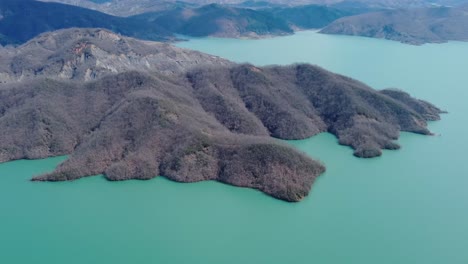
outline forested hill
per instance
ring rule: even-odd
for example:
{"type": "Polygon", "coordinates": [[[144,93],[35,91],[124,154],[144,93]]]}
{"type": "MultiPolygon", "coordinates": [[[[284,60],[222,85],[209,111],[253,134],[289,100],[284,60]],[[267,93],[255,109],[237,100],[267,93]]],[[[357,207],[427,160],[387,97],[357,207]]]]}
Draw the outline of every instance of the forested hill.
{"type": "Polygon", "coordinates": [[[383,38],[411,44],[438,43],[453,40],[464,41],[468,41],[468,8],[466,5],[457,7],[436,7],[401,10],[391,10],[342,18],[326,27],[320,32],[330,34],[336,34],[353,35],[378,38],[383,38]]]}
{"type": "Polygon", "coordinates": [[[253,8],[289,7],[295,7],[309,5],[317,5],[335,7],[348,7],[361,9],[363,7],[370,9],[402,9],[422,7],[429,7],[434,5],[445,6],[457,6],[468,2],[468,0],[293,0],[295,1],[287,0],[186,0],[182,1],[176,0],[39,0],[46,2],[56,2],[89,8],[113,15],[122,16],[128,16],[157,11],[167,10],[176,6],[190,6],[195,7],[214,3],[218,4],[236,6],[236,7],[253,8]]]}
{"type": "Polygon", "coordinates": [[[358,13],[366,12],[368,11],[367,7],[352,8],[347,6],[339,7],[334,7],[315,5],[305,5],[307,6],[287,7],[280,7],[265,9],[265,11],[271,13],[271,14],[288,22],[288,24],[296,28],[307,29],[314,29],[321,28],[342,17],[349,16],[358,13]]]}
{"type": "Polygon", "coordinates": [[[223,6],[216,4],[211,4],[196,9],[180,8],[161,13],[148,13],[133,17],[135,18],[142,19],[146,21],[166,28],[171,31],[181,34],[193,36],[210,36],[233,37],[251,36],[252,37],[266,35],[280,35],[293,33],[293,31],[285,20],[277,18],[269,13],[261,11],[223,6]]]}
{"type": "Polygon", "coordinates": [[[152,12],[130,17],[117,17],[89,9],[58,3],[41,2],[30,0],[0,0],[0,44],[21,44],[44,32],[73,27],[82,28],[103,28],[112,30],[123,35],[149,40],[160,40],[164,41],[174,39],[174,33],[195,36],[242,37],[255,38],[265,36],[274,36],[292,34],[296,28],[305,29],[323,27],[338,18],[352,14],[348,11],[330,7],[310,5],[301,8],[291,7],[282,7],[254,9],[212,4],[195,8],[191,5],[178,2],[164,2],[159,4],[156,12],[152,12]]]}
{"type": "Polygon", "coordinates": [[[0,0],[0,44],[4,45],[9,44],[20,44],[25,42],[41,33],[54,30],[73,27],[92,28],[96,27],[109,29],[121,34],[138,38],[152,40],[167,40],[173,35],[165,29],[154,24],[150,25],[144,23],[143,21],[130,18],[125,18],[117,17],[84,8],[56,3],[47,3],[30,0],[0,0]]]}
{"type": "Polygon", "coordinates": [[[237,65],[209,55],[175,48],[168,44],[150,43],[124,37],[105,30],[87,29],[69,29],[45,34],[15,49],[0,49],[0,57],[13,55],[11,60],[0,59],[0,78],[10,77],[0,88],[0,162],[21,159],[33,159],[61,155],[71,156],[52,173],[34,179],[56,181],[77,179],[82,177],[103,174],[110,180],[148,179],[161,175],[177,181],[187,182],[215,180],[238,186],[255,188],[275,197],[289,201],[299,201],[307,195],[315,178],[324,171],[324,166],[271,138],[288,139],[303,139],[327,131],[336,135],[341,144],[351,146],[358,157],[374,157],[382,154],[381,149],[398,149],[396,141],[400,130],[430,135],[426,121],[439,119],[440,110],[429,103],[412,98],[406,93],[396,90],[377,91],[355,80],[306,64],[288,66],[256,67],[252,65],[237,65]]]}

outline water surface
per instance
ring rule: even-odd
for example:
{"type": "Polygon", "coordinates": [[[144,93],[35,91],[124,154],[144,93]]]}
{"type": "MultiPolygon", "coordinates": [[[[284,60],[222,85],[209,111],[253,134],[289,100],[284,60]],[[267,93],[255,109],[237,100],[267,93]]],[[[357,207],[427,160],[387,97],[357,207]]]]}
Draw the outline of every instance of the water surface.
{"type": "Polygon", "coordinates": [[[338,145],[335,138],[328,134],[322,134],[311,139],[291,142],[295,147],[326,163],[328,170],[317,182],[308,198],[299,203],[291,204],[273,199],[256,191],[210,182],[187,184],[174,183],[162,178],[145,182],[137,181],[110,183],[98,176],[67,183],[33,183],[28,180],[34,175],[52,170],[64,157],[35,161],[17,161],[0,165],[0,263],[30,264],[77,263],[256,263],[385,264],[468,264],[468,161],[466,157],[468,128],[467,117],[468,43],[451,42],[446,44],[411,46],[389,41],[363,38],[320,35],[314,32],[301,32],[293,36],[259,40],[193,39],[178,45],[222,56],[238,62],[249,62],[261,65],[307,62],[359,79],[376,88],[399,87],[420,98],[428,100],[451,112],[440,121],[430,124],[431,130],[443,136],[429,137],[404,133],[399,141],[403,148],[398,151],[385,151],[383,157],[367,160],[353,158],[351,149],[338,145]]]}

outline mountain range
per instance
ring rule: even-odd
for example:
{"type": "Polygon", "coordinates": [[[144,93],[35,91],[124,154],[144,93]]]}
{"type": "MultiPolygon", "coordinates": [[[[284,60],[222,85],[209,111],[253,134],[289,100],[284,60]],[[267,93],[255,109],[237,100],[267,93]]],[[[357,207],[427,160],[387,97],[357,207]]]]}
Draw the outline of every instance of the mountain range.
{"type": "Polygon", "coordinates": [[[30,0],[0,0],[0,44],[4,45],[11,44],[20,44],[25,42],[41,33],[53,30],[76,27],[85,28],[106,28],[125,35],[148,40],[168,41],[175,39],[174,33],[196,36],[250,37],[256,37],[264,35],[274,35],[291,34],[293,31],[287,22],[268,13],[254,10],[215,5],[209,5],[198,8],[183,7],[175,6],[169,10],[148,13],[132,17],[119,17],[84,8],[57,3],[46,3],[30,0]]]}
{"type": "Polygon", "coordinates": [[[293,1],[283,0],[261,0],[257,1],[251,0],[189,0],[182,1],[172,0],[104,0],[100,1],[86,0],[40,0],[46,2],[55,2],[79,6],[92,9],[113,15],[120,16],[128,16],[151,12],[166,10],[173,8],[175,6],[185,6],[190,5],[193,7],[211,4],[231,5],[237,7],[258,8],[298,6],[308,5],[335,6],[359,7],[360,8],[364,7],[374,9],[384,9],[426,7],[435,5],[450,6],[457,6],[468,2],[468,0],[297,0],[293,1]]]}
{"type": "Polygon", "coordinates": [[[464,41],[468,39],[466,5],[460,5],[466,0],[453,0],[425,1],[421,0],[381,1],[335,1],[319,2],[323,5],[313,5],[293,6],[281,1],[249,1],[245,2],[231,1],[224,1],[220,4],[202,5],[205,1],[193,1],[189,3],[179,1],[129,0],[96,1],[78,0],[53,0],[62,3],[42,2],[31,0],[0,0],[0,45],[20,45],[41,33],[53,30],[76,27],[103,28],[112,30],[123,35],[147,40],[170,41],[176,40],[176,34],[199,37],[210,36],[236,38],[258,38],[291,34],[297,30],[322,28],[321,33],[353,35],[390,39],[412,44],[421,44],[429,42],[444,42],[450,40],[459,40],[464,41]],[[399,6],[414,7],[419,8],[394,9],[399,6]],[[450,4],[457,5],[456,7],[439,6],[450,4]]]}
{"type": "Polygon", "coordinates": [[[258,37],[291,34],[297,29],[320,28],[341,17],[356,13],[356,10],[350,11],[327,7],[310,5],[300,9],[292,7],[274,7],[255,9],[214,4],[198,7],[179,2],[160,2],[156,5],[148,6],[140,4],[130,9],[125,2],[116,2],[122,5],[123,10],[134,10],[129,13],[138,13],[143,10],[148,12],[139,15],[127,17],[119,17],[80,7],[58,3],[47,3],[30,0],[0,0],[0,45],[20,44],[25,42],[41,33],[53,30],[76,27],[105,28],[124,35],[149,40],[171,41],[175,39],[174,34],[182,34],[192,36],[250,37],[258,37]]]}

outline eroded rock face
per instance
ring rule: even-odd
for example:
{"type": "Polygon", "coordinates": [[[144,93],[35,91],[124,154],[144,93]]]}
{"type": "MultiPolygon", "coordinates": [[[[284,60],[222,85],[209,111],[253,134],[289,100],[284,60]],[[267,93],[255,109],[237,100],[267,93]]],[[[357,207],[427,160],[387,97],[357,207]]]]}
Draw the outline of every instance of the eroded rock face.
{"type": "Polygon", "coordinates": [[[146,72],[152,72],[156,71],[168,74],[189,70],[200,65],[228,65],[232,63],[218,57],[178,48],[166,43],[150,42],[138,40],[122,36],[104,29],[67,29],[44,34],[13,50],[0,50],[0,83],[9,83],[17,81],[23,81],[39,77],[45,77],[81,81],[88,81],[97,79],[109,74],[119,73],[131,70],[146,72]]]}

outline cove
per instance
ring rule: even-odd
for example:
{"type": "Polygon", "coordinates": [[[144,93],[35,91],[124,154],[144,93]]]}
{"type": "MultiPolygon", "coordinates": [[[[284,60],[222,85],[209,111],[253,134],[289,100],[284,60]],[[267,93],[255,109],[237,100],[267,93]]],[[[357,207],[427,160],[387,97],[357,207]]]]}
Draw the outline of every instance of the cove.
{"type": "Polygon", "coordinates": [[[0,263],[272,263],[391,264],[438,263],[468,264],[468,177],[468,161],[466,157],[468,126],[465,115],[468,111],[467,97],[468,43],[453,42],[442,44],[411,46],[389,41],[354,37],[328,36],[308,31],[291,36],[257,40],[242,40],[209,38],[193,39],[177,45],[221,56],[239,62],[248,62],[260,65],[308,62],[360,80],[376,88],[396,87],[406,90],[416,97],[427,100],[450,112],[442,117],[442,121],[431,123],[430,130],[442,136],[430,137],[404,133],[399,141],[403,149],[396,151],[385,151],[382,157],[369,160],[354,158],[351,149],[339,145],[333,136],[325,133],[307,140],[291,141],[292,145],[325,163],[328,170],[315,184],[308,198],[299,203],[291,204],[273,199],[256,191],[228,186],[213,182],[189,184],[174,183],[162,178],[147,181],[109,182],[98,176],[72,182],[50,183],[35,183],[28,181],[32,176],[52,170],[64,157],[32,161],[16,161],[0,165],[0,263]]]}

